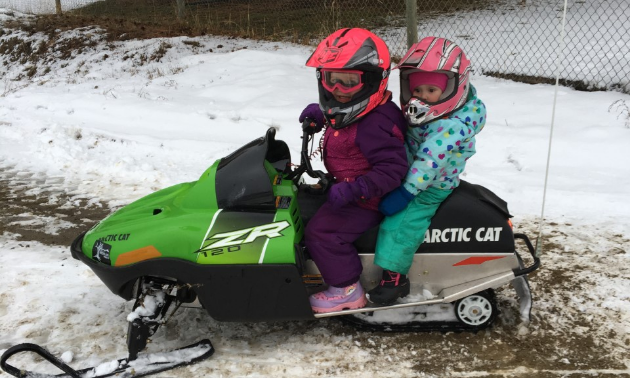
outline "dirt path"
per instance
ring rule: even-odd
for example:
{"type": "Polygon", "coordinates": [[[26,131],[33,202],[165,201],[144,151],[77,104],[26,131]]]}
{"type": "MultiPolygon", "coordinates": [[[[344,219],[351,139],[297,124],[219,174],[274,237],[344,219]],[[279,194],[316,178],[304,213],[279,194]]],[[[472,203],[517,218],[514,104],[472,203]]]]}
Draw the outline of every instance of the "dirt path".
{"type": "MultiPolygon", "coordinates": [[[[373,355],[375,369],[395,363],[414,361],[412,369],[418,376],[485,377],[630,377],[630,315],[626,310],[629,296],[624,290],[628,289],[630,241],[627,236],[613,234],[604,229],[588,228],[566,224],[550,224],[547,228],[548,238],[544,248],[543,267],[530,277],[534,301],[533,318],[530,324],[520,323],[515,292],[509,287],[498,289],[497,295],[501,312],[496,323],[491,329],[477,333],[446,333],[398,334],[361,332],[334,319],[302,323],[298,327],[294,322],[271,324],[267,330],[261,324],[247,331],[253,347],[270,332],[285,332],[289,340],[296,333],[303,333],[302,327],[325,327],[339,334],[351,335],[356,343],[373,355]]],[[[61,176],[56,178],[5,167],[0,169],[0,201],[3,211],[0,221],[0,234],[7,233],[19,234],[17,240],[36,241],[49,245],[69,245],[76,236],[110,212],[107,206],[84,197],[66,193],[61,176]]],[[[219,339],[248,326],[229,323],[217,324],[204,313],[198,315],[214,329],[209,336],[219,339]]],[[[184,334],[190,329],[185,312],[180,314],[181,324],[172,330],[173,334],[184,334]]],[[[537,225],[525,222],[517,231],[535,235],[537,225]]],[[[352,366],[338,366],[334,376],[343,376],[357,368],[352,366]]],[[[182,377],[192,374],[188,369],[178,369],[167,375],[182,377]]],[[[195,367],[195,376],[203,375],[206,365],[195,367]]],[[[216,372],[217,366],[210,362],[206,368],[216,372]]]]}
{"type": "Polygon", "coordinates": [[[102,203],[90,203],[83,197],[69,195],[63,188],[63,177],[47,177],[42,174],[18,171],[11,167],[0,167],[0,202],[2,206],[2,216],[0,216],[0,233],[11,233],[20,234],[15,239],[27,241],[38,241],[47,245],[70,245],[74,238],[87,229],[97,221],[105,217],[111,210],[102,203]]]}

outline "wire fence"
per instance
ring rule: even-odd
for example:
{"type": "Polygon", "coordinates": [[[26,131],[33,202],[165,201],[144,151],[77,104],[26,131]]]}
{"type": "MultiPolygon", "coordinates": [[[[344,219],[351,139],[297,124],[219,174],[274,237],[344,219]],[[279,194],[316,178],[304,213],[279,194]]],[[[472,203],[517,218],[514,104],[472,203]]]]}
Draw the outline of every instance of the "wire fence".
{"type": "MultiPolygon", "coordinates": [[[[612,89],[630,93],[630,2],[626,0],[569,0],[564,51],[559,51],[559,36],[564,0],[416,0],[418,38],[431,35],[445,37],[457,42],[471,59],[475,70],[479,73],[529,82],[552,82],[556,72],[556,59],[561,52],[565,58],[560,63],[560,76],[563,83],[581,89],[612,89]]],[[[186,34],[218,34],[287,41],[314,45],[326,35],[341,27],[360,27],[372,30],[386,41],[394,58],[401,57],[407,49],[406,9],[410,0],[58,0],[65,14],[119,18],[135,22],[159,25],[165,28],[176,28],[186,34]]],[[[28,13],[55,13],[55,0],[0,0],[0,6],[28,13]]]]}

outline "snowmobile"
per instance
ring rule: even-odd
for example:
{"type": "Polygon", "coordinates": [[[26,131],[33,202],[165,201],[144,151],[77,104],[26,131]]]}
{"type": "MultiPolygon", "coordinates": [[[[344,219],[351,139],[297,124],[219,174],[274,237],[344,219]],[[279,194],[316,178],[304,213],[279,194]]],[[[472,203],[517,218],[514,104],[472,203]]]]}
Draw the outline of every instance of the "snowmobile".
{"type": "MultiPolygon", "coordinates": [[[[325,190],[330,184],[328,176],[310,165],[314,136],[307,119],[303,125],[302,147],[299,167],[292,166],[290,151],[286,143],[275,139],[276,129],[270,128],[266,134],[214,163],[197,181],[177,185],[158,191],[121,208],[77,237],[71,246],[72,256],[90,267],[113,293],[127,300],[135,299],[134,312],[128,327],[127,342],[129,357],[121,360],[118,369],[100,377],[121,373],[141,376],[198,361],[210,356],[214,350],[208,339],[182,350],[197,349],[198,353],[183,361],[142,365],[143,369],[129,370],[151,337],[174,309],[181,305],[202,307],[217,321],[242,322],[300,320],[339,316],[358,327],[389,331],[404,330],[478,331],[492,324],[498,312],[493,290],[511,282],[519,297],[521,317],[528,318],[532,301],[526,275],[538,268],[540,262],[527,235],[514,233],[506,203],[488,189],[464,181],[440,207],[416,254],[409,276],[413,294],[390,306],[369,305],[365,308],[322,314],[313,313],[307,296],[326,286],[303,241],[305,225],[326,199],[325,190]],[[324,189],[316,193],[305,189],[304,173],[318,181],[324,189]],[[527,267],[516,248],[516,240],[522,241],[530,255],[527,267]],[[408,317],[403,323],[390,321],[392,309],[408,317]]],[[[378,227],[366,232],[356,243],[364,268],[361,281],[367,291],[379,284],[382,270],[372,263],[378,227]]],[[[26,351],[38,353],[73,378],[90,369],[76,371],[36,344],[19,344],[6,351],[0,362],[5,371],[17,377],[30,373],[7,364],[9,356],[26,351]]]]}

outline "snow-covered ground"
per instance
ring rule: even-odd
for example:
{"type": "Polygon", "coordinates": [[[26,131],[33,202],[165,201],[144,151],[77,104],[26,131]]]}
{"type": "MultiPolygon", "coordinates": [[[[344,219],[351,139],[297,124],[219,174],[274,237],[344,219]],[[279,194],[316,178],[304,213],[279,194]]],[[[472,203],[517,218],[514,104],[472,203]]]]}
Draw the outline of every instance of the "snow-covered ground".
{"type": "MultiPolygon", "coordinates": [[[[55,14],[56,10],[56,4],[55,0],[0,0],[0,8],[6,8],[25,13],[32,14],[55,14]]],[[[66,11],[84,6],[101,0],[61,0],[62,10],[66,11]]]]}
{"type": "MultiPolygon", "coordinates": [[[[218,323],[199,310],[185,310],[157,335],[151,350],[169,349],[209,336],[217,349],[214,357],[201,364],[166,373],[160,376],[257,377],[332,376],[336,377],[395,376],[538,376],[629,375],[630,311],[630,205],[628,201],[630,178],[626,154],[630,139],[630,96],[614,92],[581,92],[561,87],[558,92],[545,212],[543,267],[531,280],[535,299],[532,323],[519,323],[510,291],[500,292],[500,302],[507,307],[495,328],[476,334],[389,335],[360,332],[331,320],[261,324],[218,323]]],[[[297,118],[304,105],[318,100],[314,70],[303,66],[312,49],[303,46],[218,37],[180,38],[124,42],[89,47],[68,60],[50,60],[50,72],[13,81],[26,67],[16,63],[0,66],[0,167],[8,173],[1,178],[11,185],[17,175],[26,172],[48,188],[53,187],[65,195],[50,195],[50,203],[71,207],[79,199],[119,206],[159,189],[181,182],[195,180],[211,163],[275,127],[297,160],[301,131],[297,118]],[[168,45],[167,52],[160,60],[146,60],[168,45]]],[[[72,351],[76,367],[92,366],[125,355],[126,318],[131,306],[109,292],[90,270],[70,257],[68,247],[20,241],[15,234],[0,234],[0,353],[15,343],[32,342],[45,345],[58,355],[72,351]]],[[[478,152],[469,163],[463,179],[488,187],[508,202],[517,228],[535,237],[542,204],[555,87],[547,85],[528,85],[476,75],[472,80],[488,109],[488,123],[478,138],[478,152]]],[[[43,362],[23,357],[14,359],[30,369],[45,369],[43,362]]],[[[36,41],[44,36],[15,32],[1,37],[36,41]]],[[[99,30],[67,32],[64,38],[92,35],[98,41],[99,30]]],[[[398,73],[394,71],[389,85],[398,99],[398,73]]],[[[65,223],[50,223],[51,235],[65,223]]],[[[39,194],[36,186],[28,192],[39,194]]]]}

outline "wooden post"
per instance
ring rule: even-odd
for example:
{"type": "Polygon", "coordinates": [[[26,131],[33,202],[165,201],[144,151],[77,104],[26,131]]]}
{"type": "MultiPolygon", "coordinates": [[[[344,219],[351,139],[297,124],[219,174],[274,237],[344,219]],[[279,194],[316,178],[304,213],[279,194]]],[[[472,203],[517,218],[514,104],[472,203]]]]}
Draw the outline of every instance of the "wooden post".
{"type": "Polygon", "coordinates": [[[177,0],[177,16],[178,20],[182,21],[184,17],[185,5],[184,0],[177,0]]]}
{"type": "Polygon", "coordinates": [[[409,48],[418,41],[418,35],[417,24],[418,26],[417,17],[417,4],[416,0],[406,0],[406,7],[407,41],[407,48],[409,48]]]}
{"type": "Polygon", "coordinates": [[[61,1],[62,0],[55,0],[56,6],[56,13],[57,15],[61,15],[62,14],[61,1]]]}

